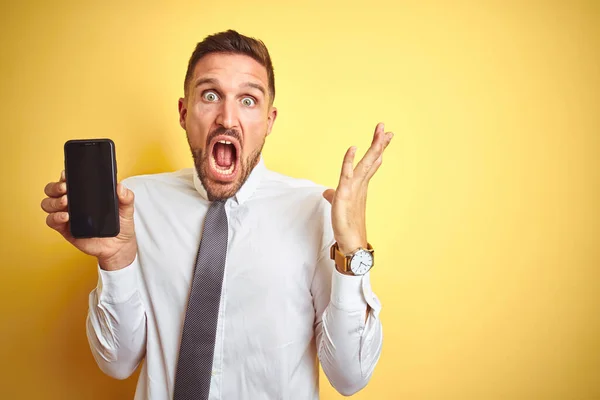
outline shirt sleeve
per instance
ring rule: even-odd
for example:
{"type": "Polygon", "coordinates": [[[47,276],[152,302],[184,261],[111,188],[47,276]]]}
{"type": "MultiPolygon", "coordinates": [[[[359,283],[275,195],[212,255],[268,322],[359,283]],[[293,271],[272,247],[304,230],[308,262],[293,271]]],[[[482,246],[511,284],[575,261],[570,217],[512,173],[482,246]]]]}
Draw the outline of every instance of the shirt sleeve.
{"type": "Polygon", "coordinates": [[[116,271],[105,271],[98,266],[99,279],[97,287],[89,294],[89,309],[86,324],[86,330],[89,344],[94,357],[99,367],[105,374],[118,379],[125,379],[133,373],[145,354],[146,334],[146,314],[142,303],[138,286],[139,282],[139,263],[137,257],[131,265],[116,271]]]}
{"type": "Polygon", "coordinates": [[[332,386],[341,394],[347,396],[354,394],[366,386],[370,379],[381,354],[383,336],[381,322],[379,316],[381,305],[376,295],[372,292],[370,282],[370,273],[360,276],[352,276],[341,274],[335,267],[334,261],[330,259],[329,248],[334,243],[333,234],[327,228],[330,224],[325,213],[323,241],[326,245],[321,249],[311,287],[316,316],[315,326],[317,350],[318,357],[324,372],[332,386]],[[367,306],[371,307],[367,315],[367,306]]]}

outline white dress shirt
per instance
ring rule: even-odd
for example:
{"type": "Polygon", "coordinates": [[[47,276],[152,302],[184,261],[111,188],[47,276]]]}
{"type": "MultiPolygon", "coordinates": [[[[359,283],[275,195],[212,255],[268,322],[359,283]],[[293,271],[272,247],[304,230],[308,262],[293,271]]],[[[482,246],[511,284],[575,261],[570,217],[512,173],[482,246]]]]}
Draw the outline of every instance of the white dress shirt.
{"type": "MultiPolygon", "coordinates": [[[[231,400],[318,399],[318,359],[331,384],[341,393],[347,395],[357,392],[368,383],[380,355],[382,343],[382,327],[378,317],[381,306],[376,296],[372,293],[368,274],[361,277],[339,274],[329,255],[329,248],[334,242],[331,220],[331,205],[321,196],[324,188],[309,181],[292,178],[268,170],[261,159],[237,194],[226,201],[225,208],[228,219],[228,249],[221,296],[209,399],[231,400]],[[371,308],[366,319],[367,303],[371,308]]],[[[118,379],[129,377],[144,358],[135,396],[135,400],[172,398],[181,336],[204,219],[210,203],[194,169],[190,168],[175,172],[132,177],[122,182],[135,193],[135,225],[138,247],[136,259],[131,265],[116,271],[99,270],[98,286],[89,296],[87,335],[94,358],[103,372],[118,379]]]]}

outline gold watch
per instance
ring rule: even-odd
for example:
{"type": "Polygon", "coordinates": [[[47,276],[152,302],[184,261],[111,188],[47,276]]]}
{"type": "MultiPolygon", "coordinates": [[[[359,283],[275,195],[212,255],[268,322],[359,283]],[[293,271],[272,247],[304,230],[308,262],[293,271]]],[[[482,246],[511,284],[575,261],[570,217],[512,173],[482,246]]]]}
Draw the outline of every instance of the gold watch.
{"type": "Polygon", "coordinates": [[[374,265],[374,250],[370,244],[367,244],[367,249],[359,248],[351,253],[346,255],[340,252],[338,243],[336,242],[330,247],[330,258],[335,261],[337,269],[345,273],[350,273],[354,275],[359,276],[366,274],[374,265]]]}

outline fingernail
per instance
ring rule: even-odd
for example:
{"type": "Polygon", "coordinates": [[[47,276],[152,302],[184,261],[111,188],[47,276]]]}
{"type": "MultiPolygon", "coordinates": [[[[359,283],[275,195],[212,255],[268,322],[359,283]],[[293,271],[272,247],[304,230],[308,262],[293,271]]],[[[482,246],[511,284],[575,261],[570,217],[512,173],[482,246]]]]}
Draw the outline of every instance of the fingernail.
{"type": "Polygon", "coordinates": [[[59,179],[64,180],[65,178],[65,172],[63,169],[61,172],[61,178],[59,179]]]}
{"type": "Polygon", "coordinates": [[[121,184],[120,188],[120,192],[121,196],[125,196],[126,190],[125,192],[125,187],[121,184]]]}

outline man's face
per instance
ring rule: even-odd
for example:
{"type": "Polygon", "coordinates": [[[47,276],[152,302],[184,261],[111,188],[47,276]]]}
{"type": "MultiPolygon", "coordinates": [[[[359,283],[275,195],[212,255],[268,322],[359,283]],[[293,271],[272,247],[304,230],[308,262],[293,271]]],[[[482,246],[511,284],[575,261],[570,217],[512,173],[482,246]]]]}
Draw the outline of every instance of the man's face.
{"type": "Polygon", "coordinates": [[[270,134],[272,127],[277,115],[277,109],[269,105],[268,78],[266,68],[250,57],[243,55],[219,53],[212,53],[204,57],[196,64],[192,78],[189,83],[187,97],[179,100],[180,123],[186,132],[197,173],[211,201],[226,199],[235,195],[259,160],[266,136],[270,134]]]}

